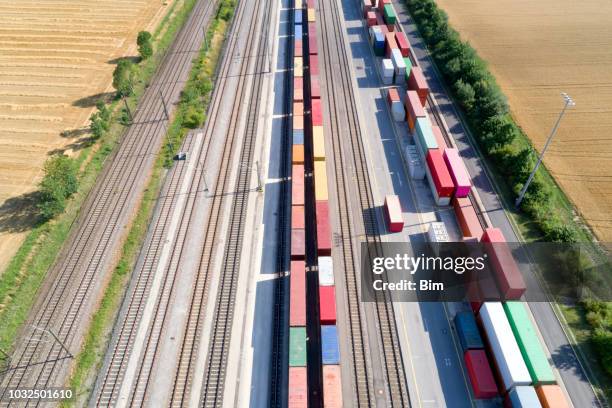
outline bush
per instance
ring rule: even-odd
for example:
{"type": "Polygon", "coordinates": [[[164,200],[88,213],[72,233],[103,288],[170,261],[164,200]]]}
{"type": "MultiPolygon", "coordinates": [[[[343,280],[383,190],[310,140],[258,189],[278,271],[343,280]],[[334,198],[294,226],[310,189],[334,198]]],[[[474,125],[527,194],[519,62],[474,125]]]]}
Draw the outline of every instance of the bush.
{"type": "Polygon", "coordinates": [[[600,362],[606,372],[610,375],[612,375],[612,332],[601,328],[595,330],[592,339],[594,345],[596,350],[600,357],[600,362]]]}
{"type": "Polygon", "coordinates": [[[138,71],[136,65],[131,61],[127,59],[121,59],[117,65],[113,73],[113,87],[116,89],[118,98],[119,97],[129,96],[133,94],[133,89],[137,79],[138,71]]]}
{"type": "Polygon", "coordinates": [[[46,221],[64,211],[66,199],[73,195],[78,189],[77,167],[74,160],[64,155],[57,155],[47,160],[44,166],[44,175],[39,185],[40,189],[40,201],[38,206],[42,219],[46,221]]]}
{"type": "Polygon", "coordinates": [[[191,104],[187,109],[185,113],[184,122],[185,127],[192,129],[199,127],[203,123],[205,118],[204,111],[200,108],[191,104]]]}
{"type": "Polygon", "coordinates": [[[153,55],[152,35],[147,31],[140,31],[137,37],[137,44],[139,53],[142,60],[147,59],[153,55]]]}

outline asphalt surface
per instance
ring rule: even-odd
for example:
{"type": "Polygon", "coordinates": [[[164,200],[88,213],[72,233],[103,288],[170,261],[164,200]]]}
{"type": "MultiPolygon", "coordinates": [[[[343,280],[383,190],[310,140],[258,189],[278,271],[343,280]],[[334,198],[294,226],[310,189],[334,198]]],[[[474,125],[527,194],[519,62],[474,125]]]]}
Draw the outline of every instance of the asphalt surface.
{"type": "MultiPolygon", "coordinates": [[[[488,215],[493,225],[501,229],[509,242],[521,242],[507,215],[484,165],[477,153],[453,102],[449,98],[435,69],[431,59],[413,21],[408,14],[404,6],[398,1],[394,1],[394,6],[398,14],[398,18],[406,33],[414,53],[421,67],[448,126],[452,133],[462,157],[488,215]]],[[[553,362],[561,377],[567,391],[575,407],[595,407],[599,406],[597,399],[582,367],[551,305],[545,302],[532,302],[529,306],[541,333],[543,339],[552,357],[553,362]]]]}

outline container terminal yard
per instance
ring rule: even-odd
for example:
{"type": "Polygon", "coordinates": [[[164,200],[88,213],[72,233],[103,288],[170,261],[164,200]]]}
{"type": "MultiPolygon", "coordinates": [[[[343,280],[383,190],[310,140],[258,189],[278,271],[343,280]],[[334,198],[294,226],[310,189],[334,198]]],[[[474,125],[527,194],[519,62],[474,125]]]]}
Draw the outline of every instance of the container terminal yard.
{"type": "Polygon", "coordinates": [[[532,267],[520,268],[508,245],[525,240],[499,195],[499,188],[403,0],[236,0],[224,36],[202,124],[185,131],[172,163],[165,171],[144,233],[102,341],[78,386],[74,379],[93,316],[99,309],[152,173],[185,98],[201,50],[212,47],[208,30],[214,30],[226,0],[196,0],[148,84],[122,137],[104,164],[50,270],[46,273],[22,328],[0,364],[0,406],[184,407],[513,407],[580,408],[609,406],[594,375],[554,302],[526,300],[526,289],[543,286],[532,267]],[[391,291],[368,291],[365,260],[387,257],[393,242],[416,248],[457,243],[483,246],[501,299],[489,297],[485,285],[479,281],[468,299],[406,301],[391,291]],[[40,394],[53,390],[71,394],[65,398],[40,394]]]}

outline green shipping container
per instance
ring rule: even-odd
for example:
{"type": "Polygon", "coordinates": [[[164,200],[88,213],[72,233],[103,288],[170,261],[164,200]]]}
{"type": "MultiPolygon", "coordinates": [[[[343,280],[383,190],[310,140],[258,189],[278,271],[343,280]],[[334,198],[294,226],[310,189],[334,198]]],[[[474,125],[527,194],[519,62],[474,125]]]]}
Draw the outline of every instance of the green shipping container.
{"type": "Polygon", "coordinates": [[[406,66],[406,70],[405,77],[407,83],[412,69],[412,63],[410,58],[409,57],[405,57],[403,58],[406,66]]]}
{"type": "Polygon", "coordinates": [[[305,327],[290,327],[289,350],[289,365],[293,367],[302,366],[306,366],[306,331],[305,327]]]}
{"type": "Polygon", "coordinates": [[[388,24],[395,24],[397,19],[394,8],[391,4],[386,4],[384,7],[383,15],[384,17],[384,21],[388,24]]]}
{"type": "Polygon", "coordinates": [[[503,306],[522,355],[531,377],[534,385],[545,384],[552,384],[556,383],[555,377],[544,351],[539,338],[523,303],[519,302],[505,302],[503,306]]]}

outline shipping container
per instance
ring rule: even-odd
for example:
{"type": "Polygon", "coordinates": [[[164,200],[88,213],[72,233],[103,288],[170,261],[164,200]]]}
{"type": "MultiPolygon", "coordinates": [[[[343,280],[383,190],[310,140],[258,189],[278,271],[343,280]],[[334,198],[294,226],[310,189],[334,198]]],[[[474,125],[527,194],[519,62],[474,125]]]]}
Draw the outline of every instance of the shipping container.
{"type": "MultiPolygon", "coordinates": [[[[312,22],[309,22],[308,25],[308,36],[312,38],[317,36],[316,31],[316,23],[312,22]]],[[[309,8],[311,8],[310,5],[309,8]]]]}
{"type": "Polygon", "coordinates": [[[556,379],[541,343],[535,328],[523,303],[519,302],[506,302],[503,306],[524,360],[534,385],[543,384],[552,384],[556,383],[556,379]]]}
{"type": "Polygon", "coordinates": [[[396,42],[400,50],[403,57],[409,57],[409,44],[408,40],[403,32],[399,31],[397,31],[396,33],[395,31],[395,36],[396,42]]]}
{"type": "Polygon", "coordinates": [[[305,261],[291,261],[290,278],[290,311],[289,324],[294,327],[306,325],[306,300],[305,277],[305,261]]]}
{"type": "Polygon", "coordinates": [[[295,116],[294,114],[293,119],[293,128],[294,130],[297,129],[303,130],[304,128],[304,117],[302,116],[295,116]]]}
{"type": "Polygon", "coordinates": [[[294,76],[297,77],[303,77],[303,58],[301,57],[294,57],[294,76]]]}
{"type": "Polygon", "coordinates": [[[294,117],[299,117],[304,115],[304,106],[303,102],[294,102],[293,105],[293,113],[294,117]]]}
{"type": "Polygon", "coordinates": [[[403,231],[404,223],[401,206],[399,198],[397,195],[386,195],[384,203],[384,211],[388,230],[393,233],[403,231]]]}
{"type": "Polygon", "coordinates": [[[383,56],[385,51],[385,37],[379,25],[374,26],[370,27],[370,41],[372,45],[374,52],[376,56],[383,56]]]}
{"type": "Polygon", "coordinates": [[[298,9],[294,10],[294,23],[297,24],[302,24],[303,20],[303,13],[302,9],[298,9]]]}
{"type": "Polygon", "coordinates": [[[319,75],[319,69],[318,56],[314,54],[310,54],[312,55],[309,55],[309,71],[311,76],[314,75],[319,75]]]}
{"type": "Polygon", "coordinates": [[[293,145],[292,148],[292,164],[304,164],[304,145],[293,145]]]}
{"type": "Polygon", "coordinates": [[[296,40],[294,43],[294,57],[303,57],[303,45],[302,40],[296,40]]]}
{"type": "Polygon", "coordinates": [[[564,393],[560,386],[556,385],[541,385],[535,387],[536,393],[543,408],[569,408],[569,405],[564,393]]]}
{"type": "Polygon", "coordinates": [[[341,371],[339,365],[325,365],[323,368],[323,406],[326,408],[342,408],[343,406],[342,392],[341,371]]]}
{"type": "Polygon", "coordinates": [[[335,325],[321,325],[321,342],[322,364],[339,364],[340,359],[337,333],[337,329],[335,325]]]}
{"type": "Polygon", "coordinates": [[[293,164],[292,167],[291,185],[292,191],[292,205],[304,205],[304,166],[293,164]]]}
{"type": "Polygon", "coordinates": [[[387,95],[387,100],[394,120],[399,122],[405,120],[405,111],[397,88],[389,88],[387,95]]]}
{"type": "Polygon", "coordinates": [[[376,13],[372,11],[368,11],[366,15],[366,20],[368,27],[371,27],[377,24],[376,13]]]}
{"type": "Polygon", "coordinates": [[[367,18],[367,15],[370,13],[374,13],[372,10],[372,5],[370,0],[362,0],[362,10],[364,18],[367,18]]]}
{"type": "Polygon", "coordinates": [[[405,82],[408,83],[409,78],[413,65],[411,60],[409,57],[405,57],[404,60],[405,66],[406,64],[405,78],[405,82]]]}
{"type": "Polygon", "coordinates": [[[391,85],[393,83],[394,75],[394,69],[392,61],[389,59],[385,58],[381,60],[381,75],[383,84],[387,85],[391,85]]]}
{"type": "Polygon", "coordinates": [[[313,156],[314,160],[325,160],[325,147],[323,127],[321,126],[313,126],[313,156]]]}
{"type": "Polygon", "coordinates": [[[305,229],[305,207],[302,205],[292,205],[291,216],[291,222],[292,220],[291,227],[293,229],[305,229]]]}
{"type": "Polygon", "coordinates": [[[504,300],[519,300],[526,290],[525,282],[519,269],[501,231],[497,228],[489,228],[484,231],[482,238],[482,242],[490,245],[484,246],[488,256],[488,261],[495,273],[497,279],[498,285],[504,300]]]}
{"type": "Polygon", "coordinates": [[[290,367],[305,367],[307,362],[306,355],[306,327],[290,327],[289,332],[289,363],[290,367]]]}
{"type": "Polygon", "coordinates": [[[315,8],[316,4],[316,0],[307,0],[307,7],[310,8],[315,8]]]}
{"type": "Polygon", "coordinates": [[[400,50],[396,48],[391,51],[391,57],[394,68],[394,82],[397,84],[405,84],[405,78],[406,66],[404,62],[404,58],[402,55],[400,50]]]}
{"type": "Polygon", "coordinates": [[[294,25],[294,38],[297,39],[302,39],[303,37],[303,32],[302,25],[294,25]]]}
{"type": "Polygon", "coordinates": [[[422,180],[425,176],[425,169],[419,155],[417,145],[406,145],[404,152],[405,154],[405,159],[407,163],[410,177],[416,180],[422,180]]]}
{"type": "Polygon", "coordinates": [[[486,337],[500,374],[503,387],[506,392],[516,386],[527,385],[531,385],[531,378],[528,370],[521,356],[520,350],[513,334],[502,305],[500,302],[485,302],[480,309],[479,314],[486,337]]]}
{"type": "Polygon", "coordinates": [[[426,118],[426,114],[416,91],[409,90],[406,93],[405,103],[407,119],[410,131],[412,132],[415,130],[416,122],[418,118],[426,118]]]}
{"type": "Polygon", "coordinates": [[[422,71],[420,67],[414,66],[411,71],[408,82],[408,89],[417,91],[420,100],[422,105],[425,106],[429,90],[428,86],[422,71]]]}
{"type": "Polygon", "coordinates": [[[378,11],[381,13],[385,12],[384,11],[384,6],[391,3],[391,0],[378,0],[377,5],[378,11]]]}
{"type": "Polygon", "coordinates": [[[318,41],[316,36],[314,37],[309,37],[309,41],[308,45],[309,51],[309,55],[317,55],[318,53],[318,41]]]}
{"type": "Polygon", "coordinates": [[[328,191],[325,161],[315,161],[314,164],[315,191],[315,199],[318,201],[328,201],[328,191]]]}
{"type": "Polygon", "coordinates": [[[336,315],[335,292],[335,286],[319,286],[319,293],[320,315],[320,321],[321,325],[336,325],[336,315]]]}
{"type": "Polygon", "coordinates": [[[482,227],[475,210],[471,203],[470,199],[466,197],[456,197],[453,201],[453,205],[456,217],[464,239],[476,238],[479,242],[483,233],[482,227]]]}
{"type": "Polygon", "coordinates": [[[393,25],[395,24],[397,20],[397,16],[393,7],[392,4],[385,4],[384,7],[383,12],[383,16],[385,21],[387,25],[393,25]]]}
{"type": "Polygon", "coordinates": [[[398,46],[396,42],[394,33],[393,32],[389,32],[385,34],[385,54],[386,58],[391,58],[392,50],[398,48],[398,46]]]}
{"type": "Polygon", "coordinates": [[[323,120],[322,107],[321,100],[319,99],[313,99],[311,102],[311,107],[312,125],[315,126],[323,126],[323,120]]]}
{"type": "Polygon", "coordinates": [[[530,386],[518,386],[511,390],[510,390],[506,398],[512,408],[541,408],[541,405],[538,399],[536,392],[534,388],[530,386]]]}
{"type": "Polygon", "coordinates": [[[417,146],[420,148],[421,158],[425,160],[430,149],[431,150],[437,150],[438,146],[437,142],[433,134],[431,124],[427,117],[419,117],[416,119],[415,132],[415,141],[417,142],[417,146]]]}
{"type": "Polygon", "coordinates": [[[478,399],[489,399],[497,396],[497,386],[485,351],[481,349],[477,349],[473,350],[466,350],[464,354],[464,359],[466,367],[475,398],[478,399]]]}
{"type": "Polygon", "coordinates": [[[301,9],[303,8],[302,1],[303,0],[294,0],[294,9],[301,9]]]}
{"type": "Polygon", "coordinates": [[[304,131],[301,129],[294,129],[293,131],[293,135],[292,144],[295,145],[303,145],[304,143],[304,131]]]}
{"type": "Polygon", "coordinates": [[[307,408],[308,406],[307,367],[289,367],[288,401],[288,408],[307,408]]]}
{"type": "Polygon", "coordinates": [[[455,189],[454,193],[455,197],[467,197],[471,190],[471,179],[457,149],[455,148],[445,148],[443,156],[454,184],[455,185],[455,189]]]}
{"type": "Polygon", "coordinates": [[[435,125],[432,124],[432,131],[436,140],[437,143],[440,149],[443,149],[447,147],[447,143],[445,139],[439,126],[435,125]]]}
{"type": "Polygon", "coordinates": [[[450,241],[447,230],[443,222],[431,222],[428,227],[427,235],[430,242],[435,243],[445,243],[450,241]]]}
{"type": "Polygon", "coordinates": [[[334,280],[333,261],[331,256],[318,256],[318,277],[320,286],[334,286],[334,280]]]}
{"type": "Polygon", "coordinates": [[[308,22],[315,22],[315,12],[314,8],[308,8],[307,13],[308,18],[308,22]]]}
{"type": "Polygon", "coordinates": [[[316,214],[317,236],[317,251],[319,255],[331,255],[331,227],[329,219],[329,205],[328,201],[322,201],[316,200],[316,214]]]}
{"type": "Polygon", "coordinates": [[[293,81],[293,89],[294,87],[293,100],[296,101],[304,101],[303,84],[303,78],[301,77],[295,77],[293,81]]]}
{"type": "Polygon", "coordinates": [[[311,91],[311,98],[314,99],[320,99],[321,97],[320,87],[319,76],[317,75],[311,75],[310,77],[311,91]]]}
{"type": "Polygon", "coordinates": [[[449,205],[452,194],[454,190],[454,185],[443,158],[439,149],[428,151],[426,160],[427,166],[426,171],[435,200],[438,205],[449,205]]]}
{"type": "Polygon", "coordinates": [[[305,229],[291,229],[291,260],[303,260],[305,257],[305,229]]]}
{"type": "Polygon", "coordinates": [[[457,333],[462,349],[464,352],[469,349],[480,349],[484,348],[484,345],[478,329],[474,315],[468,311],[463,312],[459,312],[455,315],[454,322],[457,333]]]}

